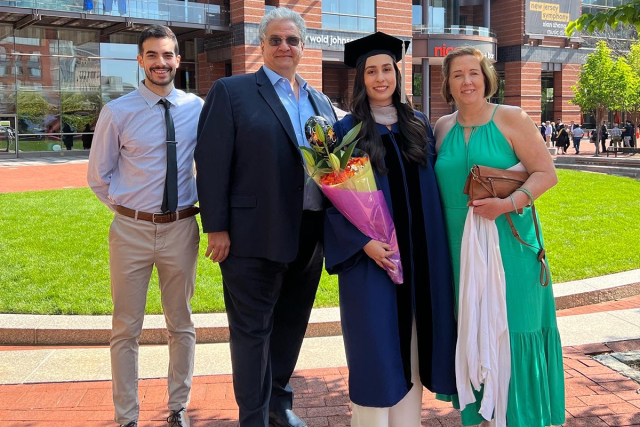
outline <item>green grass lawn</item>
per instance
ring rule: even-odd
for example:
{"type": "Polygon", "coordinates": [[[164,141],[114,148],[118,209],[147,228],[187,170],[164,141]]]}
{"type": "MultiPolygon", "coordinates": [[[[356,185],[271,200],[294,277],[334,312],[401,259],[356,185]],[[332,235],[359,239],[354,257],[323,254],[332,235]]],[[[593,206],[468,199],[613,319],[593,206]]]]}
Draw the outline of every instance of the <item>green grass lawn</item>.
{"type": "MultiPolygon", "coordinates": [[[[110,301],[107,234],[112,215],[95,197],[89,189],[67,189],[63,190],[0,194],[2,213],[0,220],[0,313],[63,314],[110,314],[112,305],[110,301]]],[[[625,178],[559,170],[560,183],[536,202],[542,219],[546,245],[554,283],[640,268],[640,182],[625,178]]],[[[206,237],[202,236],[196,290],[192,304],[195,312],[224,312],[220,271],[218,266],[204,259],[206,237]]],[[[338,302],[337,279],[324,273],[316,300],[316,307],[336,306],[338,302]]],[[[147,313],[161,313],[157,277],[154,272],[148,295],[147,313]]]]}

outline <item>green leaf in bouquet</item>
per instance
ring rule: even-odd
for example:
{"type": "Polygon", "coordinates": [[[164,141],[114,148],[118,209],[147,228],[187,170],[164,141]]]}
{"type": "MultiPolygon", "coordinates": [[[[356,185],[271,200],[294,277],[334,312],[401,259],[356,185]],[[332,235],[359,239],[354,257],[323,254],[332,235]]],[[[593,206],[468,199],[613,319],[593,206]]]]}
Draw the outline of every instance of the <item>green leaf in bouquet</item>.
{"type": "Polygon", "coordinates": [[[335,154],[331,153],[329,156],[329,160],[332,168],[336,172],[340,170],[340,160],[335,154]]]}
{"type": "Polygon", "coordinates": [[[333,169],[329,168],[325,168],[321,169],[317,169],[317,173],[320,173],[324,175],[325,174],[334,172],[333,171],[333,169]]]}
{"type": "Polygon", "coordinates": [[[311,168],[315,168],[316,164],[316,156],[315,151],[307,147],[300,147],[303,157],[307,166],[311,168]]]}
{"type": "Polygon", "coordinates": [[[325,141],[325,136],[323,131],[320,125],[316,123],[315,126],[315,130],[318,141],[324,145],[325,141]]]}
{"type": "Polygon", "coordinates": [[[317,168],[330,168],[330,164],[329,164],[327,159],[326,158],[322,158],[322,159],[318,161],[317,166],[317,168]]]}
{"type": "Polygon", "coordinates": [[[360,122],[349,131],[343,138],[341,144],[337,146],[334,150],[334,154],[335,153],[339,151],[352,142],[353,142],[356,137],[359,133],[362,125],[362,122],[360,122]]]}
{"type": "Polygon", "coordinates": [[[342,155],[340,164],[341,168],[341,169],[345,169],[350,159],[357,144],[357,142],[358,141],[354,142],[346,149],[342,155]]]}

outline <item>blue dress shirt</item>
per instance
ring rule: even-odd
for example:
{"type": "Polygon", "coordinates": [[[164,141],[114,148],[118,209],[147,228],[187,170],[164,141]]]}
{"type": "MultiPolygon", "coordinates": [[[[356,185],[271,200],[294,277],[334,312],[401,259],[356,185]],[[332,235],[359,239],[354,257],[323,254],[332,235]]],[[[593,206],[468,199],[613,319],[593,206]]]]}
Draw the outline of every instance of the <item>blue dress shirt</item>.
{"type": "MultiPolygon", "coordinates": [[[[299,89],[299,99],[297,99],[288,79],[285,78],[263,65],[263,69],[273,86],[280,100],[287,111],[296,135],[298,146],[305,146],[310,147],[304,133],[304,126],[309,117],[317,115],[309,99],[309,94],[307,90],[307,82],[297,74],[295,76],[299,89]]],[[[319,188],[312,180],[308,180],[305,185],[303,206],[303,210],[319,211],[323,209],[323,197],[319,188]]]]}
{"type": "MultiPolygon", "coordinates": [[[[118,205],[145,212],[157,213],[161,211],[167,165],[166,154],[166,139],[165,108],[157,102],[162,98],[150,90],[141,82],[138,89],[106,104],[101,111],[95,130],[89,161],[87,178],[89,185],[101,201],[112,210],[118,205]]],[[[178,187],[178,208],[183,209],[197,203],[197,196],[193,162],[198,118],[204,102],[199,97],[174,88],[165,99],[170,102],[175,129],[177,145],[178,187]]]]}

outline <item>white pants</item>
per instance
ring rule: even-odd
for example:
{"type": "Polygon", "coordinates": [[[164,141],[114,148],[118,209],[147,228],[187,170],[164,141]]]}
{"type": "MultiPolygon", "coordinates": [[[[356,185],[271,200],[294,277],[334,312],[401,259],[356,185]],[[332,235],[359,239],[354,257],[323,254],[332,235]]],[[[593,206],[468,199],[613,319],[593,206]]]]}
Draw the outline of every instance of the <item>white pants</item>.
{"type": "Polygon", "coordinates": [[[411,351],[411,380],[414,385],[404,398],[394,406],[385,408],[369,407],[360,406],[352,402],[352,416],[351,427],[421,427],[421,417],[423,386],[420,380],[418,364],[418,352],[415,320],[412,328],[411,351]]]}
{"type": "Polygon", "coordinates": [[[139,408],[138,389],[138,343],[143,324],[148,286],[153,267],[157,267],[163,310],[169,335],[168,406],[171,411],[187,407],[190,395],[194,363],[195,341],[195,329],[191,317],[190,301],[194,293],[199,239],[199,228],[194,216],[166,224],[156,224],[116,214],[109,232],[111,291],[114,308],[110,345],[113,387],[113,398],[116,422],[125,425],[138,419],[139,408]]]}

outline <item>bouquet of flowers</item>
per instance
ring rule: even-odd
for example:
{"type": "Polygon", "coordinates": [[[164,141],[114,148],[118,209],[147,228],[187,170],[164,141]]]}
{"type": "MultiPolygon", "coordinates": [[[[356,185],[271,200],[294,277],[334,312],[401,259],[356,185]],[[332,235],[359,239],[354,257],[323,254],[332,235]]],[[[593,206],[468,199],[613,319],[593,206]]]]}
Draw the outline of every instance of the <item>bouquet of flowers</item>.
{"type": "Polygon", "coordinates": [[[360,131],[361,122],[347,133],[339,144],[334,130],[323,117],[311,116],[305,124],[305,134],[310,147],[300,147],[309,176],[320,186],[322,192],[349,221],[364,234],[373,239],[389,244],[394,254],[388,258],[395,266],[394,270],[384,267],[394,284],[403,284],[403,275],[395,228],[382,191],[378,190],[369,158],[365,153],[356,151],[356,137],[360,131]]]}

